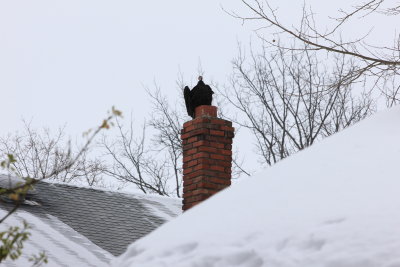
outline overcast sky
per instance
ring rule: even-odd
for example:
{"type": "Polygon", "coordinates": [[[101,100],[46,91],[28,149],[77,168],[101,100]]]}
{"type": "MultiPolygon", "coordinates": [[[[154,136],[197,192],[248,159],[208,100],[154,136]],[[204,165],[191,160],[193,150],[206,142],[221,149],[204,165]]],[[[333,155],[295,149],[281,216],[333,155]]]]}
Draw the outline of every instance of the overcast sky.
{"type": "Polygon", "coordinates": [[[180,71],[186,79],[195,81],[200,62],[205,72],[205,80],[223,81],[231,69],[230,61],[236,54],[238,40],[249,40],[251,32],[238,21],[227,15],[221,8],[222,3],[226,8],[239,10],[244,7],[237,1],[196,1],[173,0],[169,1],[92,1],[72,0],[64,1],[39,1],[0,1],[0,78],[2,126],[0,132],[3,134],[22,127],[21,118],[33,121],[34,125],[44,125],[54,127],[67,123],[70,131],[81,132],[99,122],[113,105],[127,113],[134,112],[134,116],[142,117],[149,108],[143,86],[152,86],[155,81],[165,93],[177,94],[175,82],[180,71]]]}
{"type": "MultiPolygon", "coordinates": [[[[257,25],[244,23],[227,15],[222,8],[246,15],[249,10],[238,0],[171,0],[167,1],[93,0],[22,0],[18,1],[0,0],[0,107],[1,119],[0,136],[22,128],[21,119],[31,120],[35,126],[46,126],[53,128],[66,124],[69,135],[74,136],[99,123],[111,106],[115,106],[126,114],[132,113],[135,118],[142,119],[149,111],[149,103],[143,87],[157,83],[163,92],[177,99],[176,80],[180,71],[186,80],[191,87],[195,84],[199,63],[205,72],[205,81],[214,81],[224,85],[231,70],[231,59],[237,55],[237,42],[247,44],[256,38],[253,32],[257,25]]],[[[354,24],[345,35],[351,36],[375,27],[374,43],[379,44],[393,37],[393,29],[380,21],[375,21],[370,25],[354,24]]],[[[284,0],[276,2],[281,20],[289,25],[294,24],[298,21],[303,1],[284,0]]],[[[335,15],[338,8],[347,8],[350,1],[313,1],[311,3],[322,25],[328,20],[328,15],[335,15]]]]}

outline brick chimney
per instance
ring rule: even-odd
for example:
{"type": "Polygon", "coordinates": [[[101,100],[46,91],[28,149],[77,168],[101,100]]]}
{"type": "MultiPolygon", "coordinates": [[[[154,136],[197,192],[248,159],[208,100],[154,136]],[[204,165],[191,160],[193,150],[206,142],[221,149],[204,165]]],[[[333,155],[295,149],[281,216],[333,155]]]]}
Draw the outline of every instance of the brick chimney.
{"type": "Polygon", "coordinates": [[[183,212],[230,185],[231,181],[232,149],[232,142],[234,135],[234,129],[232,126],[232,122],[217,118],[217,106],[200,106],[195,109],[195,119],[184,123],[181,137],[183,142],[183,212]]]}

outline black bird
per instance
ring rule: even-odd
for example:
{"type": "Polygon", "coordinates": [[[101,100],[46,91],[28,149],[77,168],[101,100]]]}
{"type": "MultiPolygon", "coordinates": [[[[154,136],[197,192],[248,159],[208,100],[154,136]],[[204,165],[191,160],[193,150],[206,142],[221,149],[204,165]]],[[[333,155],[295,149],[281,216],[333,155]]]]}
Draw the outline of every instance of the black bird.
{"type": "Polygon", "coordinates": [[[202,76],[199,76],[197,85],[191,90],[190,90],[188,86],[185,86],[184,90],[184,94],[185,102],[188,114],[190,116],[193,118],[195,117],[195,108],[202,105],[211,105],[212,101],[212,94],[214,94],[210,86],[205,84],[202,79],[203,79],[202,76]]]}

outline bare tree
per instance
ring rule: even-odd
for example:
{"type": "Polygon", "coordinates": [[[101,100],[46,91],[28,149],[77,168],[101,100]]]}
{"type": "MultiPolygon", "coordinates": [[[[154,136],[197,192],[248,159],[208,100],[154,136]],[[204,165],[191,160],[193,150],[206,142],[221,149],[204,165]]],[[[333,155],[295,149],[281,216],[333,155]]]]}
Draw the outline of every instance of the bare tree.
{"type": "MultiPolygon", "coordinates": [[[[153,110],[149,124],[156,132],[153,138],[153,144],[157,152],[166,152],[166,166],[170,169],[173,174],[174,185],[175,189],[175,194],[177,197],[181,197],[182,175],[182,142],[180,136],[181,130],[184,120],[183,112],[178,103],[175,103],[175,108],[171,108],[167,98],[161,94],[160,88],[156,88],[153,92],[148,90],[148,93],[151,98],[153,106],[153,110]]],[[[181,96],[180,100],[183,104],[183,99],[181,96]]]]}
{"type": "Polygon", "coordinates": [[[122,182],[135,184],[143,193],[155,193],[161,195],[169,195],[167,184],[168,176],[168,170],[165,166],[165,162],[163,161],[159,162],[152,152],[147,148],[146,137],[146,125],[143,126],[141,135],[137,135],[136,127],[131,119],[129,127],[127,128],[122,125],[120,121],[117,121],[118,136],[112,141],[104,137],[101,143],[102,147],[106,150],[105,156],[111,159],[112,164],[105,168],[105,173],[113,177],[122,182]]]}
{"type": "Polygon", "coordinates": [[[400,84],[399,77],[398,75],[396,76],[391,76],[387,77],[381,85],[379,85],[379,88],[382,93],[385,97],[387,107],[391,107],[396,105],[400,103],[400,84]]]}
{"type": "MultiPolygon", "coordinates": [[[[112,107],[111,111],[98,127],[89,130],[86,134],[87,138],[82,146],[78,150],[74,156],[70,157],[62,164],[57,165],[49,172],[45,172],[45,164],[41,161],[32,161],[40,165],[40,174],[47,173],[39,177],[29,177],[31,176],[19,177],[16,166],[17,161],[13,154],[7,154],[7,158],[0,162],[0,168],[8,172],[7,181],[3,181],[0,190],[0,202],[4,197],[14,202],[14,207],[0,218],[0,225],[16,211],[24,200],[27,193],[35,184],[43,180],[55,177],[59,174],[67,171],[74,166],[87,151],[95,138],[102,130],[109,129],[113,119],[122,115],[120,111],[112,107]]],[[[2,244],[0,248],[0,262],[9,258],[16,260],[22,254],[23,244],[29,237],[29,223],[24,221],[23,227],[13,226],[7,230],[0,232],[0,236],[2,240],[2,244]]],[[[37,255],[33,255],[32,259],[35,266],[43,263],[47,263],[47,257],[44,251],[37,255]]],[[[53,144],[44,146],[47,148],[50,147],[50,151],[54,148],[53,144]]],[[[53,162],[47,161],[51,164],[53,162]]],[[[37,147],[32,149],[37,149],[37,147]]]]}
{"type": "Polygon", "coordinates": [[[143,126],[141,133],[131,120],[127,126],[122,125],[121,121],[117,121],[118,136],[113,141],[108,139],[103,139],[102,144],[106,151],[106,155],[112,159],[112,164],[106,169],[105,173],[121,181],[135,184],[143,193],[155,193],[160,195],[180,197],[182,192],[182,143],[180,137],[181,128],[184,121],[183,108],[183,95],[179,97],[182,100],[180,104],[177,100],[171,107],[166,96],[162,94],[160,89],[156,86],[154,90],[147,89],[153,109],[148,120],[143,126]]]}
{"type": "MultiPolygon", "coordinates": [[[[147,121],[140,132],[131,119],[128,127],[122,125],[121,121],[117,121],[118,136],[113,140],[103,138],[102,145],[106,151],[105,156],[111,158],[112,164],[105,169],[105,173],[123,182],[135,184],[143,193],[155,193],[160,195],[181,197],[182,193],[182,143],[180,135],[183,123],[190,118],[186,113],[183,96],[183,78],[177,80],[178,92],[177,90],[178,99],[171,105],[167,97],[163,94],[157,85],[154,90],[147,89],[153,109],[147,121]]],[[[235,155],[235,159],[232,173],[237,177],[242,173],[246,173],[235,155]]]]}
{"type": "MultiPolygon", "coordinates": [[[[327,55],[341,55],[351,59],[355,62],[353,69],[349,69],[343,76],[341,83],[349,83],[366,78],[372,79],[370,83],[374,86],[381,84],[381,86],[387,85],[387,80],[399,75],[400,63],[400,35],[397,33],[392,43],[378,47],[368,43],[366,37],[369,35],[344,40],[341,34],[352,21],[356,21],[362,23],[368,17],[375,15],[383,17],[396,17],[400,16],[400,5],[391,1],[381,0],[372,0],[350,7],[347,11],[338,7],[338,16],[332,19],[332,24],[321,27],[318,27],[311,9],[304,6],[302,12],[302,19],[297,26],[283,24],[280,18],[277,14],[277,10],[272,6],[269,0],[241,0],[247,6],[251,14],[245,17],[235,13],[230,13],[231,15],[244,21],[260,21],[263,25],[258,31],[260,37],[271,46],[286,50],[326,52],[327,55]],[[283,37],[288,37],[297,40],[300,45],[295,47],[287,47],[278,42],[283,37]],[[267,29],[272,30],[273,38],[263,38],[261,32],[267,29]]],[[[394,104],[393,100],[398,100],[399,84],[392,85],[393,90],[383,90],[384,95],[388,97],[387,103],[390,105],[394,104]]],[[[338,87],[334,83],[331,87],[338,87]]]]}
{"type": "Polygon", "coordinates": [[[305,48],[303,53],[298,53],[294,50],[287,51],[282,49],[270,54],[265,47],[259,54],[251,53],[249,61],[241,51],[233,63],[234,69],[229,89],[223,92],[224,96],[234,107],[238,112],[238,117],[231,118],[239,125],[250,130],[255,136],[257,150],[262,157],[264,163],[271,165],[295,152],[311,145],[318,140],[339,131],[369,115],[374,109],[374,104],[368,92],[355,93],[352,89],[352,83],[346,83],[346,73],[354,67],[351,60],[347,60],[342,56],[335,57],[335,65],[330,69],[318,60],[316,53],[305,48]],[[331,84],[337,84],[333,89],[331,84]]]}
{"type": "Polygon", "coordinates": [[[17,176],[22,177],[29,177],[39,179],[46,177],[51,180],[68,183],[73,181],[82,183],[90,186],[99,185],[102,179],[102,163],[97,159],[89,159],[88,152],[89,148],[82,152],[81,157],[74,164],[60,172],[53,172],[69,164],[78,152],[74,152],[71,146],[71,142],[66,140],[63,127],[59,129],[55,133],[46,128],[39,130],[33,129],[30,124],[24,123],[24,131],[21,133],[9,134],[8,136],[0,138],[0,153],[13,155],[16,161],[12,164],[17,176]],[[52,177],[47,177],[52,173],[52,177]]]}

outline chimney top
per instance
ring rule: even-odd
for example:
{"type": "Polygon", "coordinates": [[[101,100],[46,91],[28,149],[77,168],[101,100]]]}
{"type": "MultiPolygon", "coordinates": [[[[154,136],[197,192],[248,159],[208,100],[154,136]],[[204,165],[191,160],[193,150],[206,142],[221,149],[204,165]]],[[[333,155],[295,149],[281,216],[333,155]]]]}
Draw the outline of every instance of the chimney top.
{"type": "Polygon", "coordinates": [[[195,118],[204,117],[211,117],[216,118],[217,116],[217,107],[215,106],[206,105],[202,105],[195,108],[195,118]]]}

